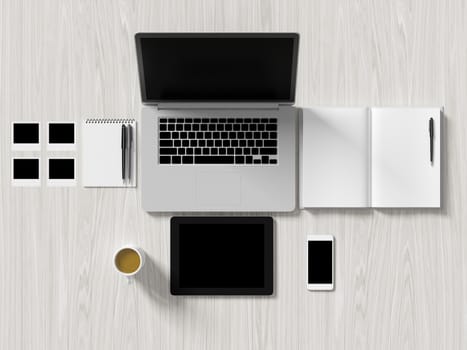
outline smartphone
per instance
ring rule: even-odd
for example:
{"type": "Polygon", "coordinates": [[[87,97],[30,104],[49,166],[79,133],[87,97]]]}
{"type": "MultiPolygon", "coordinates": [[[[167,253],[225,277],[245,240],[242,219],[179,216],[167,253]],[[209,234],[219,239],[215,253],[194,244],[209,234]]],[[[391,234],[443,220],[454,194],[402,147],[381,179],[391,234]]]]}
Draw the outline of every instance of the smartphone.
{"type": "Polygon", "coordinates": [[[307,235],[307,258],[308,262],[307,277],[307,290],[334,290],[334,237],[330,235],[307,235]]]}

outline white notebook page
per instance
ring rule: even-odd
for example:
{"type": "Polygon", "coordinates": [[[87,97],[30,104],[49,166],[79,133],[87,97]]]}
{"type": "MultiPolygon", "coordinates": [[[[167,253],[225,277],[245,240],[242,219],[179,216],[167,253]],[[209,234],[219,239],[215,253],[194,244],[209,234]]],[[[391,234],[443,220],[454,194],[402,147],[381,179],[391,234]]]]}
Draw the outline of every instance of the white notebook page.
{"type": "Polygon", "coordinates": [[[370,207],[369,199],[369,117],[368,108],[326,108],[303,108],[300,155],[301,168],[300,181],[301,190],[300,207],[304,208],[345,207],[370,207]]]}
{"type": "Polygon", "coordinates": [[[132,119],[88,119],[83,123],[82,132],[82,179],[84,187],[136,187],[136,122],[132,119]],[[122,166],[121,131],[122,123],[130,124],[132,126],[133,138],[131,161],[131,181],[124,182],[122,178],[122,166]]]}
{"type": "Polygon", "coordinates": [[[440,207],[440,180],[441,108],[371,108],[372,145],[371,170],[372,184],[371,188],[372,194],[372,207],[440,207]],[[429,118],[434,118],[434,161],[431,165],[430,158],[429,118]]]}

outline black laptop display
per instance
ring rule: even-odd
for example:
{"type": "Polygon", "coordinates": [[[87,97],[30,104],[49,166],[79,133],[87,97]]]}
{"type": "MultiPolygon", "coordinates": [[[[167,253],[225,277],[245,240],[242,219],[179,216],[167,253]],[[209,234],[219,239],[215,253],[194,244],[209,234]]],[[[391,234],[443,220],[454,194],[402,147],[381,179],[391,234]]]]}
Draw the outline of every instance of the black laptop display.
{"type": "Polygon", "coordinates": [[[175,295],[269,295],[273,293],[273,223],[271,217],[173,217],[171,223],[171,293],[175,295]]]}

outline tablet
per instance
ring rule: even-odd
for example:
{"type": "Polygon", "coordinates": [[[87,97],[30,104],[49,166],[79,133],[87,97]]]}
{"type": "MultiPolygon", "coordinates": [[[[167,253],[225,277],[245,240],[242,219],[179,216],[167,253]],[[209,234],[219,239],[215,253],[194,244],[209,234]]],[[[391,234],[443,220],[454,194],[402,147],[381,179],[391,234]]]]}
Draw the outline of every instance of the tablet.
{"type": "Polygon", "coordinates": [[[170,274],[171,294],[176,295],[271,295],[273,291],[273,221],[271,217],[172,217],[171,222],[171,269],[170,274]]]}

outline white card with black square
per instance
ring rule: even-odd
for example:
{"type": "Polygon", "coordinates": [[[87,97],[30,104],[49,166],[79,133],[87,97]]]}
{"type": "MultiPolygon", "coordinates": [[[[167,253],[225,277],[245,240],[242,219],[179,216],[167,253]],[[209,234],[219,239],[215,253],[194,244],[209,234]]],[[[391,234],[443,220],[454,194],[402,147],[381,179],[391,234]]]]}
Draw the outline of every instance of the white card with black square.
{"type": "Polygon", "coordinates": [[[74,150],[76,143],[76,131],[75,122],[55,121],[53,122],[48,122],[47,129],[47,149],[55,151],[55,150],[60,151],[74,150]]]}
{"type": "Polygon", "coordinates": [[[40,123],[35,121],[16,121],[11,124],[11,138],[12,150],[17,151],[36,151],[40,150],[40,123]]]}
{"type": "Polygon", "coordinates": [[[75,158],[71,157],[49,157],[47,161],[47,186],[76,186],[76,163],[75,158]]]}
{"type": "Polygon", "coordinates": [[[11,164],[11,168],[12,186],[40,186],[40,157],[13,157],[11,164]]]}

